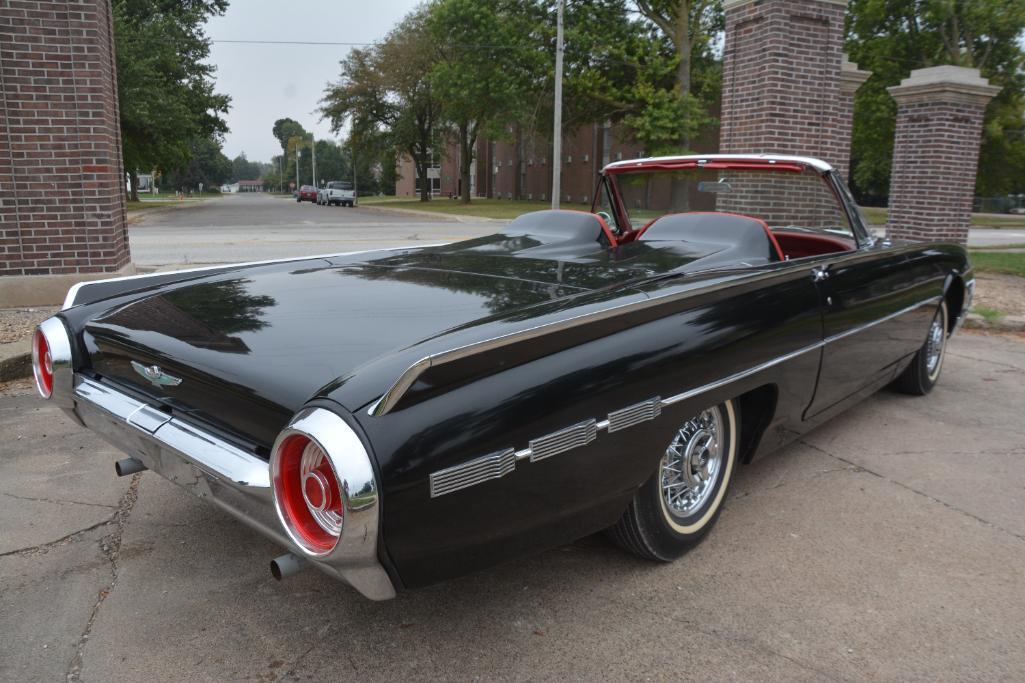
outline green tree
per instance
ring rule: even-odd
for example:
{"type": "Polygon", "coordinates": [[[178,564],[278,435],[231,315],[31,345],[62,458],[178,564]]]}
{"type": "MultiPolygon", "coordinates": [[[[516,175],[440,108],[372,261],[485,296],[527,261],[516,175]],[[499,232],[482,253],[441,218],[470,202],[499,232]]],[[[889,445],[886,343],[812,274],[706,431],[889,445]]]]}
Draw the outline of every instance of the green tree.
{"type": "Polygon", "coordinates": [[[669,121],[677,121],[675,141],[683,149],[689,148],[691,139],[700,127],[708,123],[707,107],[709,103],[694,94],[695,66],[707,68],[709,62],[714,60],[713,51],[714,39],[724,28],[724,12],[721,0],[634,0],[639,13],[657,27],[672,48],[672,58],[666,62],[657,58],[648,61],[655,69],[642,72],[645,78],[642,86],[634,92],[636,100],[643,104],[640,116],[634,116],[634,125],[659,146],[662,141],[672,142],[672,130],[669,121]],[[669,65],[673,64],[675,96],[671,97],[649,77],[655,75],[663,83],[666,75],[660,72],[669,65]]]}
{"type": "Polygon", "coordinates": [[[530,21],[531,13],[523,11],[523,3],[499,0],[438,0],[431,8],[425,24],[439,55],[431,71],[431,81],[444,112],[444,118],[454,130],[460,157],[460,192],[462,203],[470,202],[470,168],[478,135],[483,133],[491,137],[504,137],[506,127],[522,115],[525,96],[534,86],[531,69],[522,68],[529,55],[539,53],[537,23],[530,21]]]}
{"type": "Polygon", "coordinates": [[[888,194],[897,107],[885,88],[896,85],[914,69],[946,64],[975,67],[1002,90],[987,108],[976,193],[991,196],[1025,190],[1025,145],[1022,122],[1025,98],[1025,78],[1022,73],[1023,51],[1019,41],[1025,28],[1025,0],[851,0],[847,20],[846,46],[852,60],[874,73],[856,96],[854,132],[852,142],[852,182],[860,197],[881,199],[888,194]]]}
{"type": "Polygon", "coordinates": [[[231,166],[232,170],[230,176],[231,182],[236,182],[240,180],[258,180],[261,176],[262,169],[259,163],[249,161],[243,151],[236,158],[231,161],[231,166]]]}
{"type": "Polygon", "coordinates": [[[183,0],[176,2],[161,0],[113,0],[112,5],[117,61],[117,76],[124,164],[132,179],[132,199],[137,201],[138,171],[155,169],[161,171],[183,167],[192,156],[190,141],[211,138],[228,130],[222,116],[228,111],[230,99],[214,91],[213,75],[216,68],[208,63],[210,43],[203,30],[204,23],[210,16],[222,14],[227,9],[228,0],[183,0]]]}
{"type": "MultiPolygon", "coordinates": [[[[322,100],[322,114],[330,120],[334,132],[339,132],[347,121],[351,124],[354,141],[368,140],[372,136],[387,135],[392,145],[412,157],[420,178],[425,178],[435,143],[435,129],[441,110],[430,77],[430,70],[436,58],[436,50],[431,36],[426,27],[428,9],[422,8],[410,14],[379,44],[370,48],[353,50],[341,63],[341,79],[328,87],[322,100]]],[[[421,183],[421,201],[428,201],[430,196],[428,183],[421,183]]]]}
{"type": "Polygon", "coordinates": [[[232,171],[232,162],[223,154],[219,141],[208,138],[200,138],[190,142],[190,160],[182,166],[165,173],[162,185],[173,190],[198,188],[202,184],[205,190],[218,187],[230,178],[232,171]]]}

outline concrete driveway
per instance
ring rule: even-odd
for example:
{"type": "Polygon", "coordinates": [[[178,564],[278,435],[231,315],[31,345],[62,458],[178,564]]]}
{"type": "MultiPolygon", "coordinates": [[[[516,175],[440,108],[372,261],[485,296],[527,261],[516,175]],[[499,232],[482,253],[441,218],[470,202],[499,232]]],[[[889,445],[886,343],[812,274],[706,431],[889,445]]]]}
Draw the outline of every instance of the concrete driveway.
{"type": "Polygon", "coordinates": [[[1021,409],[1025,402],[1025,339],[964,333],[951,342],[941,383],[930,397],[916,399],[884,391],[781,453],[741,470],[719,524],[704,544],[673,565],[656,565],[635,559],[596,537],[379,604],[312,570],[279,584],[270,578],[267,563],[279,550],[230,518],[150,472],[119,480],[113,474],[114,451],[35,398],[26,384],[10,387],[0,399],[0,665],[1,680],[129,680],[522,679],[861,680],[1023,680],[1025,671],[1025,465],[1021,409]]]}

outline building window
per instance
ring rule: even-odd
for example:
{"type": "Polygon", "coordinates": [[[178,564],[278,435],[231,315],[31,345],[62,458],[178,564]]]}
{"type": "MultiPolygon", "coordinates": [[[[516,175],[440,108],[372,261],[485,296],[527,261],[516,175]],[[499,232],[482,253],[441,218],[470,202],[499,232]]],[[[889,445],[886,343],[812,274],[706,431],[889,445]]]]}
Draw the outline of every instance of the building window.
{"type": "Polygon", "coordinates": [[[528,161],[528,166],[533,166],[534,164],[534,159],[532,158],[531,157],[528,161]]]}
{"type": "Polygon", "coordinates": [[[586,163],[587,162],[589,161],[589,155],[587,154],[583,154],[581,158],[581,161],[586,163]]]}
{"type": "Polygon", "coordinates": [[[623,155],[621,151],[616,153],[616,159],[617,161],[621,161],[623,157],[623,155]]]}
{"type": "Polygon", "coordinates": [[[542,166],[546,165],[546,158],[542,157],[540,163],[542,166]]]}

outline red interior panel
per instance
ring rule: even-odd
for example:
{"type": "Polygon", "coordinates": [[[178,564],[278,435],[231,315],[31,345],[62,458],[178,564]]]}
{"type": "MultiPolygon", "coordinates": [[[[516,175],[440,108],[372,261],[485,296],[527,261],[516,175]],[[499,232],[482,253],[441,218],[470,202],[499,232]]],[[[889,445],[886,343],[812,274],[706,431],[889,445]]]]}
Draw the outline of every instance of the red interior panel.
{"type": "Polygon", "coordinates": [[[784,255],[790,259],[794,259],[809,256],[840,252],[851,251],[854,247],[850,240],[823,235],[810,234],[782,231],[770,232],[784,255]]]}

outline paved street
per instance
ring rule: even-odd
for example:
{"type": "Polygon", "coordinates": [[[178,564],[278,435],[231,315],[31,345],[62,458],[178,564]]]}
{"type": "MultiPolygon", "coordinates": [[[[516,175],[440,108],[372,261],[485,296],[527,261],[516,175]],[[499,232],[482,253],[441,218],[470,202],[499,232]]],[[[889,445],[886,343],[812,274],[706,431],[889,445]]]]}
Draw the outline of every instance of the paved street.
{"type": "Polygon", "coordinates": [[[113,475],[114,451],[32,396],[26,383],[0,397],[0,620],[0,680],[123,680],[467,679],[471,678],[767,680],[1022,680],[1025,676],[1025,450],[1020,411],[1025,402],[1025,339],[962,333],[949,348],[943,380],[926,399],[883,392],[781,452],[741,471],[719,524],[704,544],[671,566],[637,560],[596,537],[383,603],[373,603],[313,570],[277,584],[266,567],[278,550],[245,527],[151,472],[120,480],[113,475]]]}
{"type": "Polygon", "coordinates": [[[129,229],[133,262],[142,267],[165,267],[173,265],[197,265],[270,259],[361,250],[410,244],[427,244],[465,239],[496,232],[496,223],[485,219],[454,219],[343,207],[322,207],[315,204],[255,193],[230,195],[193,206],[143,213],[140,220],[129,229]]]}
{"type": "MultiPolygon", "coordinates": [[[[499,229],[499,223],[485,219],[440,217],[356,208],[325,207],[262,194],[239,194],[181,208],[144,213],[130,229],[130,242],[134,263],[145,268],[165,268],[282,258],[406,245],[440,243],[490,234],[499,229]]],[[[974,229],[971,234],[972,247],[1025,242],[1025,230],[974,229]]]]}

